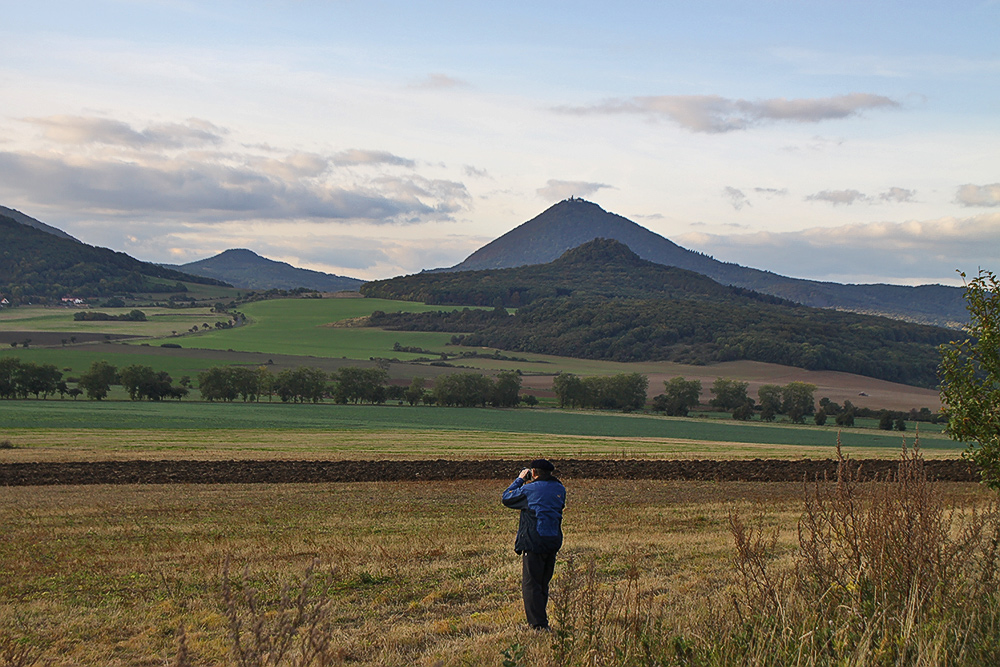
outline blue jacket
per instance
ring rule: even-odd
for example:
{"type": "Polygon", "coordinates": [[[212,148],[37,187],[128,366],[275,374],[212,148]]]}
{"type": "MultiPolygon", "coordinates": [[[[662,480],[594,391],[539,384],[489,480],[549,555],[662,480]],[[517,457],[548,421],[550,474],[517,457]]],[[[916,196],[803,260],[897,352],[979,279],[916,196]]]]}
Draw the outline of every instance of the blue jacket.
{"type": "Polygon", "coordinates": [[[562,483],[553,477],[544,480],[538,479],[527,485],[521,478],[517,478],[502,494],[502,503],[509,508],[520,510],[520,519],[515,544],[516,553],[530,552],[537,553],[555,553],[561,548],[563,537],[561,529],[562,512],[565,506],[566,491],[562,483]]]}

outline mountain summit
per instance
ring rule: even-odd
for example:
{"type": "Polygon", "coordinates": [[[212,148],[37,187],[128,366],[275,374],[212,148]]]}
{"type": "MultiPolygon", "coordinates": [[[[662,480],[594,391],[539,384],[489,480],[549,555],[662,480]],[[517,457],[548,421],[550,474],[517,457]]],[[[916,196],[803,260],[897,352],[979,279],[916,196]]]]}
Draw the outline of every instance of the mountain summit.
{"type": "Polygon", "coordinates": [[[955,327],[966,321],[968,316],[961,288],[938,285],[926,285],[915,287],[882,284],[856,285],[798,279],[718,260],[706,255],[684,248],[622,216],[608,212],[593,202],[572,198],[557,204],[479,249],[462,262],[443,271],[459,271],[507,268],[552,262],[570,249],[598,238],[613,239],[625,244],[642,259],[690,270],[707,276],[723,284],[750,289],[810,306],[879,315],[919,323],[955,327]]]}
{"type": "Polygon", "coordinates": [[[293,289],[301,287],[316,290],[333,292],[340,291],[357,291],[363,281],[353,278],[298,268],[286,263],[265,258],[248,249],[230,249],[212,257],[176,267],[191,274],[223,280],[239,288],[259,290],[274,289],[293,289]]]}

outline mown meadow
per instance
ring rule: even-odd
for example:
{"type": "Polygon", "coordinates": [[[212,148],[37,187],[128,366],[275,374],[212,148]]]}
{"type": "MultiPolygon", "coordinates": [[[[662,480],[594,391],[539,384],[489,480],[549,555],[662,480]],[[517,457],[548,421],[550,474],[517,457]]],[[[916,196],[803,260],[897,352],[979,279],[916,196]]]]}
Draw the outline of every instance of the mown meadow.
{"type": "Polygon", "coordinates": [[[340,664],[380,665],[583,665],[995,664],[998,649],[997,546],[1000,518],[991,493],[974,484],[928,484],[910,471],[891,483],[820,484],[565,480],[569,491],[564,527],[567,540],[552,585],[552,634],[529,631],[521,619],[519,558],[511,551],[516,515],[498,503],[504,483],[460,481],[291,485],[199,485],[11,487],[0,489],[0,564],[0,657],[10,664],[93,665],[340,664]]]}

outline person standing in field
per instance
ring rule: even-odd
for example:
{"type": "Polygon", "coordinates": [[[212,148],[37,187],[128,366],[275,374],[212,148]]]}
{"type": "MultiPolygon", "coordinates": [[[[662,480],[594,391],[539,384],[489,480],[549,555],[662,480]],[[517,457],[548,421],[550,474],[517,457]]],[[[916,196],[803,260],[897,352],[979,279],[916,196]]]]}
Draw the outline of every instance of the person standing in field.
{"type": "Polygon", "coordinates": [[[502,495],[502,504],[512,509],[520,510],[520,519],[515,541],[515,552],[522,556],[522,592],[527,623],[534,629],[548,630],[547,606],[549,586],[554,570],[556,555],[562,545],[563,539],[561,524],[566,495],[564,485],[552,475],[555,468],[552,463],[544,459],[537,459],[524,469],[502,495]]]}

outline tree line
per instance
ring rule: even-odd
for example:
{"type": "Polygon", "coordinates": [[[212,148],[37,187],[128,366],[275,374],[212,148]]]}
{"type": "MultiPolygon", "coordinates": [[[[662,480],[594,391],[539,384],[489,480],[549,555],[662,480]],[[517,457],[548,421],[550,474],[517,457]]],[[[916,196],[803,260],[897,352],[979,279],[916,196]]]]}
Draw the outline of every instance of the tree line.
{"type": "MultiPolygon", "coordinates": [[[[535,395],[521,395],[522,378],[518,371],[501,371],[493,377],[474,372],[458,372],[438,376],[431,384],[423,377],[414,377],[408,386],[390,383],[387,370],[383,366],[363,367],[345,366],[332,373],[304,366],[273,373],[269,367],[215,366],[197,375],[197,388],[203,401],[317,403],[327,400],[340,404],[384,404],[390,401],[450,407],[514,407],[539,403],[535,395]]],[[[664,382],[664,392],[647,401],[648,377],[639,372],[583,377],[563,371],[553,378],[553,388],[559,408],[632,411],[648,409],[671,416],[688,416],[693,410],[704,408],[731,413],[733,419],[771,421],[782,415],[794,423],[804,423],[808,416],[819,426],[831,419],[839,426],[853,426],[857,417],[879,418],[879,428],[905,430],[905,420],[937,423],[939,416],[926,408],[897,412],[860,407],[845,399],[843,406],[825,397],[815,403],[815,385],[799,382],[760,385],[755,399],[748,392],[749,383],[719,376],[709,389],[712,397],[706,406],[701,403],[702,382],[678,376],[664,382]]],[[[12,356],[0,358],[0,399],[46,398],[57,394],[74,398],[84,394],[92,400],[105,400],[114,384],[122,386],[132,400],[183,399],[190,394],[194,383],[185,375],[176,384],[169,374],[138,363],[119,368],[105,361],[96,361],[80,377],[63,379],[63,371],[51,364],[34,364],[12,356]]]]}
{"type": "Polygon", "coordinates": [[[143,310],[134,309],[125,314],[113,315],[104,312],[96,311],[81,311],[74,313],[73,321],[122,321],[143,322],[148,320],[143,310]]]}

